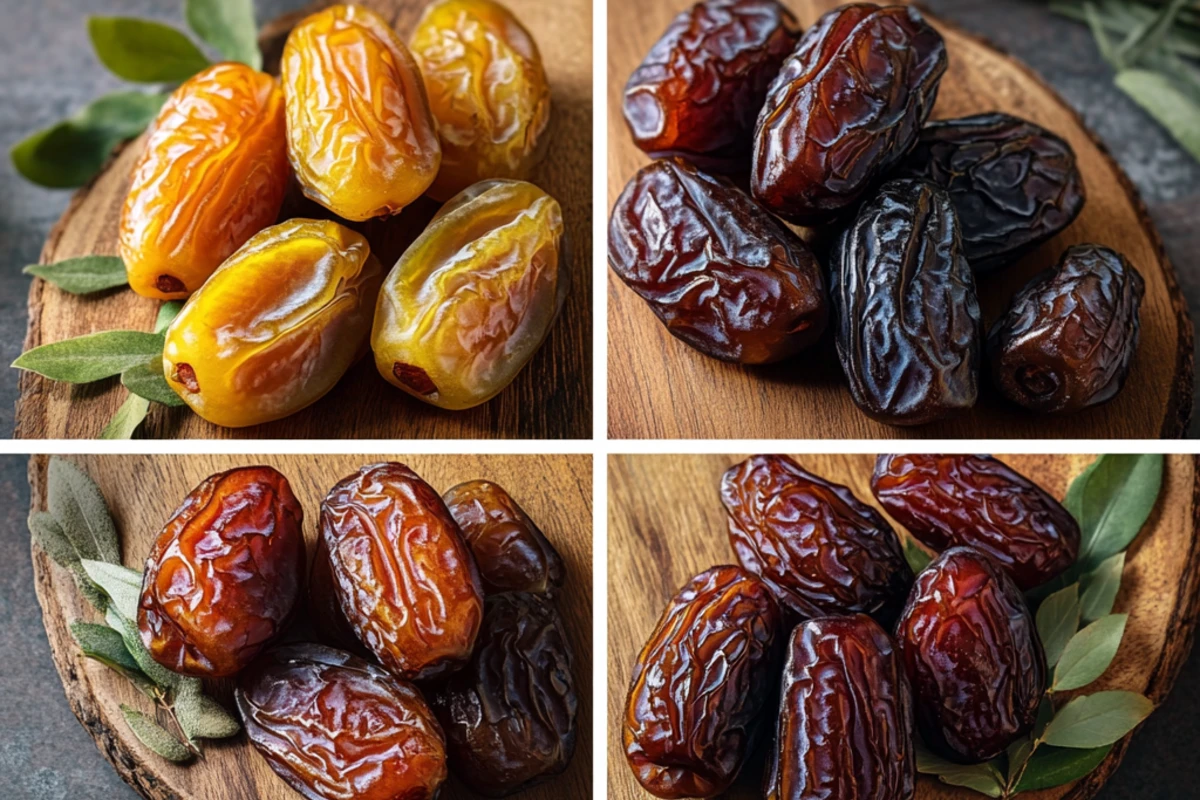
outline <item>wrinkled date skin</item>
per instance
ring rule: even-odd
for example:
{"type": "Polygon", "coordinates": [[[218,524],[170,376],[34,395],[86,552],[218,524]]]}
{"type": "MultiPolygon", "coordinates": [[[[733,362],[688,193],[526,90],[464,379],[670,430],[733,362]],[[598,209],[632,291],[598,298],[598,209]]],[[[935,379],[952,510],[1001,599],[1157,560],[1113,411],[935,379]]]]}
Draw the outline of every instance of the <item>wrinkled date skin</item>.
{"type": "Polygon", "coordinates": [[[328,549],[323,538],[318,537],[315,554],[309,575],[308,586],[308,605],[311,623],[322,642],[364,658],[372,658],[370,651],[362,645],[342,610],[333,577],[328,549]]]}
{"type": "Polygon", "coordinates": [[[755,197],[773,212],[793,222],[810,225],[830,221],[849,208],[912,148],[934,104],[947,59],[943,38],[912,7],[853,4],[826,13],[803,35],[772,84],[756,126],[752,170],[752,187],[755,197]]]}
{"type": "Polygon", "coordinates": [[[966,763],[984,762],[1004,752],[1009,745],[1032,729],[1046,685],[1045,658],[1032,616],[1021,593],[1006,572],[989,557],[967,547],[954,547],[944,552],[919,574],[897,629],[896,639],[913,692],[917,724],[926,743],[941,755],[966,763]]]}
{"type": "Polygon", "coordinates": [[[981,316],[973,274],[963,253],[955,214],[947,193],[932,184],[914,179],[886,182],[876,197],[861,207],[852,225],[843,232],[833,248],[832,297],[837,318],[836,345],[854,402],[869,416],[892,425],[922,425],[972,407],[977,399],[982,337],[981,316]]]}
{"type": "Polygon", "coordinates": [[[800,25],[792,13],[775,0],[704,0],[679,13],[630,77],[624,89],[623,114],[636,146],[653,156],[680,155],[707,169],[744,172],[752,147],[754,126],[770,84],[800,36],[800,25]]]}
{"type": "Polygon", "coordinates": [[[1081,212],[1087,195],[1071,148],[1064,140],[1028,121],[1002,113],[991,113],[956,119],[931,122],[924,127],[915,148],[896,171],[896,176],[926,179],[948,190],[960,224],[964,253],[977,275],[1011,264],[1016,258],[1065,229],[1081,212]]]}
{"type": "Polygon", "coordinates": [[[796,628],[791,637],[782,682],[776,745],[766,779],[765,800],[912,800],[916,773],[911,692],[902,662],[888,634],[870,617],[858,615],[813,619],[796,628]]]}
{"type": "Polygon", "coordinates": [[[568,287],[561,207],[558,202],[533,184],[520,181],[481,181],[448,202],[387,275],[378,303],[372,338],[377,369],[384,378],[415,397],[441,408],[460,410],[482,404],[503,390],[531,359],[546,338],[564,302],[568,287]]]}
{"type": "Polygon", "coordinates": [[[469,659],[483,618],[483,595],[472,555],[439,495],[409,468],[396,462],[367,465],[335,486],[321,504],[320,534],[329,553],[333,581],[340,606],[357,638],[394,674],[408,680],[432,679],[461,666],[469,659]]]}
{"type": "Polygon", "coordinates": [[[502,797],[525,790],[565,770],[575,750],[578,698],[573,675],[572,654],[563,623],[549,601],[540,596],[526,593],[508,593],[489,598],[479,642],[468,666],[452,675],[445,684],[431,695],[431,704],[445,732],[450,764],[456,776],[478,793],[491,797],[502,797]]]}
{"type": "Polygon", "coordinates": [[[122,209],[119,230],[119,253],[126,267],[130,287],[140,295],[163,300],[183,299],[198,289],[223,261],[255,234],[277,220],[290,177],[285,138],[284,98],[276,79],[238,63],[220,63],[197,74],[176,88],[154,121],[140,157],[133,170],[131,187],[122,209]]]}
{"type": "Polygon", "coordinates": [[[1016,295],[1005,315],[997,321],[988,338],[988,356],[994,383],[1010,401],[1038,412],[1072,412],[1109,401],[1120,391],[1128,375],[1139,342],[1140,326],[1139,313],[1145,286],[1142,276],[1121,254],[1096,244],[1082,244],[1067,249],[1054,269],[1034,278],[1016,295]]]}
{"type": "Polygon", "coordinates": [[[436,200],[446,200],[480,180],[495,178],[526,179],[546,150],[551,98],[542,58],[531,35],[507,8],[490,0],[438,0],[427,7],[412,35],[411,49],[422,76],[439,133],[442,156],[440,170],[428,193],[436,200]]]}
{"type": "Polygon", "coordinates": [[[513,591],[538,593],[550,597],[554,596],[563,584],[565,568],[561,557],[542,532],[504,488],[490,481],[476,480],[455,485],[443,495],[443,499],[473,553],[485,593],[490,595],[513,591]]]}
{"type": "Polygon", "coordinates": [[[789,457],[777,455],[756,455],[728,469],[721,482],[721,496],[727,515],[730,542],[741,566],[764,580],[783,608],[799,619],[854,612],[879,615],[885,622],[894,620],[903,605],[914,576],[905,559],[899,538],[878,512],[859,501],[849,489],[809,473],[789,457]]]}
{"type": "Polygon", "coordinates": [[[713,797],[731,786],[759,735],[771,683],[775,680],[781,635],[779,609],[767,585],[742,568],[720,565],[696,576],[671,600],[634,665],[625,713],[623,739],[627,760],[638,781],[648,792],[662,798],[713,797]]]}
{"type": "Polygon", "coordinates": [[[301,21],[289,35],[282,56],[281,69],[286,101],[288,155],[304,195],[345,219],[357,221],[396,214],[424,193],[438,173],[442,158],[437,129],[416,62],[390,24],[373,11],[357,5],[334,5],[301,21]]]}
{"type": "Polygon", "coordinates": [[[433,800],[447,776],[446,753],[442,730],[418,688],[349,653],[313,644],[299,644],[276,648],[263,655],[240,678],[235,697],[251,743],[272,768],[289,786],[309,800],[433,800]]]}
{"type": "Polygon", "coordinates": [[[609,263],[614,272],[647,303],[672,335],[712,358],[748,364],[768,363],[789,357],[815,342],[825,329],[829,312],[823,270],[802,240],[726,179],[705,174],[680,158],[653,161],[632,178],[615,205],[609,224],[609,263]]]}
{"type": "Polygon", "coordinates": [[[383,271],[364,237],[332,221],[296,219],[263,230],[232,255],[190,299],[166,331],[162,371],[171,387],[198,416],[223,427],[242,427],[272,421],[297,412],[323,397],[366,350],[383,271]]]}
{"type": "Polygon", "coordinates": [[[878,456],[871,484],[873,494],[887,512],[921,542],[938,552],[959,544],[985,552],[1006,569],[1024,592],[1055,578],[1075,562],[1080,544],[1080,527],[1064,507],[1034,483],[999,460],[985,455],[938,455],[910,454],[878,456]]]}
{"type": "Polygon", "coordinates": [[[141,640],[156,661],[177,673],[208,678],[232,676],[250,663],[289,621],[303,585],[306,552],[302,532],[303,511],[284,476],[268,466],[238,468],[209,477],[192,491],[159,533],[145,566],[137,619],[141,640]]]}

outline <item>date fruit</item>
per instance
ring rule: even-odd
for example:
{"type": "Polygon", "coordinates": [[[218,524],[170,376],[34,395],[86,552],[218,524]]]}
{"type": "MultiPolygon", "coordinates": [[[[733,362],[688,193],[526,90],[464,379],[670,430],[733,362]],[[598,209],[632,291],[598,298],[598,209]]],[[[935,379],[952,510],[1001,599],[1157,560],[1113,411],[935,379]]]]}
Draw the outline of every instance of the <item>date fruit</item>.
{"type": "Polygon", "coordinates": [[[680,158],[653,161],[633,177],[614,206],[609,226],[609,263],[614,272],[647,303],[672,335],[710,357],[754,365],[788,358],[816,341],[826,327],[828,308],[823,271],[804,242],[725,178],[707,175],[680,158]]]}
{"type": "Polygon", "coordinates": [[[848,209],[911,150],[934,104],[947,59],[943,38],[910,6],[845,5],[822,16],[802,37],[771,85],[755,128],[751,183],[754,196],[771,211],[795,223],[810,225],[831,221],[848,209]]]}
{"type": "Polygon", "coordinates": [[[323,538],[318,535],[315,554],[309,574],[308,587],[308,609],[313,627],[322,642],[364,658],[370,658],[371,654],[358,639],[341,608],[334,582],[328,549],[323,538]]]}
{"type": "Polygon", "coordinates": [[[130,287],[140,295],[160,299],[181,299],[196,291],[231,254],[262,229],[275,222],[283,202],[290,176],[285,140],[284,97],[275,78],[238,63],[221,63],[206,69],[184,82],[174,91],[153,122],[143,150],[133,170],[131,187],[122,209],[119,227],[119,253],[126,267],[130,287]]]}
{"type": "Polygon", "coordinates": [[[1014,298],[1006,314],[997,321],[989,335],[987,347],[993,382],[1010,401],[1032,410],[1042,412],[1070,412],[1107,402],[1119,392],[1127,377],[1138,346],[1140,329],[1139,313],[1145,286],[1142,276],[1121,254],[1096,244],[1080,244],[1066,250],[1055,268],[1032,279],[1014,298]]]}
{"type": "Polygon", "coordinates": [[[770,83],[797,42],[801,28],[793,13],[775,0],[704,0],[679,13],[630,77],[624,88],[623,115],[636,145],[654,157],[680,155],[705,168],[720,171],[743,171],[752,147],[754,126],[770,83]]]}
{"type": "Polygon", "coordinates": [[[948,549],[919,574],[896,630],[896,640],[912,687],[917,723],[925,743],[943,756],[968,764],[990,760],[1032,729],[1046,685],[1046,660],[1033,618],[1019,590],[1007,573],[988,556],[964,546],[948,549]]]}
{"type": "Polygon", "coordinates": [[[234,696],[251,743],[272,768],[290,787],[309,800],[434,800],[447,776],[445,745],[441,728],[418,688],[349,653],[313,644],[296,644],[273,649],[262,656],[241,677],[234,696]]]}
{"type": "Polygon", "coordinates": [[[694,577],[671,600],[634,665],[624,718],[623,737],[626,759],[643,789],[660,798],[713,797],[731,786],[759,735],[769,692],[765,690],[775,679],[781,633],[779,609],[766,583],[736,566],[716,566],[694,577]]]}
{"type": "Polygon", "coordinates": [[[137,618],[140,637],[153,659],[174,672],[208,678],[231,676],[247,666],[290,620],[303,584],[305,548],[302,532],[303,511],[284,476],[268,466],[238,468],[211,476],[191,491],[157,536],[145,567],[137,618]]]}
{"type": "Polygon", "coordinates": [[[887,512],[921,542],[938,552],[953,546],[967,546],[986,553],[1007,570],[1021,590],[1027,591],[1059,575],[1074,563],[1080,546],[1080,528],[1068,511],[1041,488],[1004,463],[987,455],[938,455],[910,454],[878,456],[871,484],[873,494],[887,512]]]}

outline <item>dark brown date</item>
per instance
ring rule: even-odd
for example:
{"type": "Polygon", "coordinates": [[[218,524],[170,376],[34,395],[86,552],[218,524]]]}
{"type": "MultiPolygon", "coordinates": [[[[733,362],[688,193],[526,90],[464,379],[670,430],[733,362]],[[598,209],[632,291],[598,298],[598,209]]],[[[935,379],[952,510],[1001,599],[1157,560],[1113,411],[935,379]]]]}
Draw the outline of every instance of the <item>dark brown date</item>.
{"type": "Polygon", "coordinates": [[[289,786],[310,800],[433,800],[447,775],[445,747],[439,724],[416,687],[349,653],[313,644],[295,644],[270,650],[241,675],[235,697],[251,743],[272,768],[289,786]]]}
{"type": "Polygon", "coordinates": [[[520,792],[564,771],[575,749],[578,700],[574,681],[571,650],[562,621],[550,602],[538,594],[510,593],[488,597],[484,623],[471,662],[430,695],[430,702],[445,732],[450,766],[456,776],[476,792],[493,798],[520,792]]]}
{"type": "Polygon", "coordinates": [[[1042,489],[1004,463],[987,455],[907,455],[879,455],[872,479],[872,493],[889,514],[919,540],[937,552],[959,544],[985,552],[1005,568],[1022,590],[1028,590],[1055,578],[1075,562],[1080,543],[1080,528],[1067,510],[1042,489]]]}
{"type": "Polygon", "coordinates": [[[943,39],[913,7],[854,4],[841,7],[822,16],[804,35],[773,81],[756,125],[752,169],[752,192],[768,209],[792,222],[809,225],[830,221],[851,207],[881,177],[911,150],[934,104],[947,61],[943,39]]]}
{"type": "Polygon", "coordinates": [[[972,272],[963,254],[955,213],[947,192],[927,182],[904,179],[886,182],[875,197],[861,207],[854,221],[835,242],[832,267],[832,298],[837,320],[836,343],[853,400],[863,411],[877,420],[896,425],[922,425],[972,407],[977,400],[981,337],[981,316],[972,272]]]}
{"type": "Polygon", "coordinates": [[[660,798],[713,797],[731,786],[758,736],[770,684],[777,678],[780,620],[778,606],[766,584],[744,570],[733,566],[717,566],[696,576],[671,600],[635,663],[625,711],[623,736],[626,758],[641,786],[660,798]]]}
{"type": "Polygon", "coordinates": [[[624,89],[623,114],[637,147],[654,156],[681,155],[710,170],[744,170],[751,150],[754,126],[770,83],[799,37],[801,27],[791,12],[775,0],[704,0],[679,13],[630,77],[624,89]]]}
{"type": "Polygon", "coordinates": [[[701,352],[718,359],[750,364],[766,363],[789,357],[816,341],[825,328],[828,312],[823,272],[805,243],[726,179],[705,174],[683,160],[676,158],[651,162],[632,178],[615,205],[609,224],[609,263],[616,274],[648,303],[670,333],[701,352]]]}
{"type": "Polygon", "coordinates": [[[1074,412],[1112,399],[1122,388],[1137,350],[1140,330],[1139,312],[1145,285],[1138,271],[1119,252],[1094,244],[1081,244],[1066,250],[1055,268],[1034,278],[1015,296],[1009,308],[990,331],[987,347],[993,382],[1009,400],[1037,412],[1074,412]]]}
{"type": "Polygon", "coordinates": [[[878,615],[887,622],[893,621],[903,605],[913,578],[897,535],[877,511],[859,501],[848,488],[809,473],[789,457],[777,455],[756,455],[727,470],[721,483],[721,496],[726,510],[730,542],[741,566],[758,576],[769,586],[782,607],[801,619],[841,613],[861,612],[878,615]]]}
{"type": "Polygon", "coordinates": [[[1045,657],[1032,616],[1018,588],[1005,571],[988,556],[966,547],[954,547],[941,554],[918,576],[895,635],[913,691],[916,721],[926,744],[944,756],[967,763],[984,762],[1004,752],[1011,743],[1031,730],[1046,686],[1045,657]]]}
{"type": "Polygon", "coordinates": [[[766,800],[912,800],[916,775],[911,694],[903,664],[886,632],[870,617],[859,615],[813,619],[795,628],[791,637],[782,682],[776,745],[766,779],[766,800]]]}

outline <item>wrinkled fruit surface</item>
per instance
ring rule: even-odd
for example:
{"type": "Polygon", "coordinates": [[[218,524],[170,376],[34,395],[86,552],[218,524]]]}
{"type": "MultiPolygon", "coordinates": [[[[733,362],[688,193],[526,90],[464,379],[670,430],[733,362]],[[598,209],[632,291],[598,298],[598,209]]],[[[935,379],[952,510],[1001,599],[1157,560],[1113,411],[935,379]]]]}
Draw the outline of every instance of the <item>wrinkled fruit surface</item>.
{"type": "Polygon", "coordinates": [[[1011,743],[1031,730],[1046,686],[1045,658],[1032,616],[1021,593],[1006,572],[987,556],[963,546],[946,550],[918,576],[902,618],[897,625],[896,639],[913,691],[917,723],[925,743],[944,756],[967,763],[986,761],[1004,752],[1011,743]]]}
{"type": "Polygon", "coordinates": [[[157,299],[181,299],[196,291],[223,261],[255,234],[277,220],[290,177],[285,140],[284,98],[276,79],[238,63],[220,63],[197,74],[175,89],[151,126],[145,147],[133,170],[131,188],[122,209],[119,231],[119,253],[126,267],[130,287],[139,294],[157,299]]]}
{"type": "Polygon", "coordinates": [[[314,629],[322,642],[364,658],[371,658],[370,651],[362,645],[342,610],[333,577],[328,549],[323,538],[318,535],[315,554],[308,579],[308,603],[310,618],[314,629]]]}
{"type": "Polygon", "coordinates": [[[816,341],[824,330],[829,312],[822,269],[804,242],[726,179],[705,174],[679,158],[655,161],[640,170],[629,182],[614,207],[609,226],[609,263],[614,272],[648,304],[670,333],[704,354],[723,360],[754,364],[775,361],[791,356],[816,341]]]}
{"type": "Polygon", "coordinates": [[[263,230],[232,255],[185,305],[166,332],[162,372],[173,389],[201,418],[226,427],[241,427],[272,421],[299,411],[324,396],[365,351],[383,270],[364,237],[334,222],[296,219],[263,230]]]}
{"type": "Polygon", "coordinates": [[[985,455],[905,455],[879,455],[872,479],[872,491],[885,510],[919,540],[937,552],[959,544],[985,552],[1006,569],[1022,590],[1028,590],[1055,578],[1075,562],[1080,543],[1080,527],[1064,507],[1034,483],[999,460],[985,455]]]}
{"type": "Polygon", "coordinates": [[[767,585],[746,571],[734,566],[717,566],[696,576],[671,600],[634,665],[625,713],[623,739],[627,760],[638,781],[649,792],[661,798],[712,797],[731,785],[758,737],[771,682],[775,681],[780,630],[779,609],[767,585]]]}
{"type": "Polygon", "coordinates": [[[1139,312],[1145,285],[1141,275],[1121,254],[1096,244],[1081,244],[1066,250],[1055,268],[1034,278],[1016,295],[1004,316],[992,328],[987,344],[993,382],[1010,401],[1039,412],[1076,411],[1111,400],[1123,386],[1138,346],[1140,329],[1139,312]]]}
{"type": "Polygon", "coordinates": [[[305,566],[305,547],[302,532],[303,511],[284,476],[270,467],[245,467],[213,475],[192,490],[160,532],[146,562],[137,619],[141,640],[155,660],[174,672],[201,677],[226,677],[241,671],[285,627],[300,596],[305,566]]]}
{"type": "Polygon", "coordinates": [[[372,338],[377,368],[385,379],[421,400],[446,409],[465,409],[486,402],[506,387],[529,361],[545,339],[565,299],[568,283],[564,249],[562,212],[558,202],[536,186],[519,180],[482,181],[447,202],[387,275],[378,303],[372,338]]]}
{"type": "Polygon", "coordinates": [[[418,689],[376,666],[344,652],[314,644],[299,644],[276,648],[263,655],[240,679],[235,698],[252,745],[287,784],[309,800],[433,800],[447,775],[446,756],[442,730],[418,689]]]}
{"type": "Polygon", "coordinates": [[[395,214],[423,194],[437,175],[442,158],[436,127],[416,62],[390,24],[375,12],[357,5],[334,5],[301,21],[290,33],[282,55],[281,70],[286,100],[288,156],[304,194],[345,219],[358,221],[395,214]]]}
{"type": "Polygon", "coordinates": [[[954,209],[946,192],[925,181],[898,180],[885,183],[875,198],[865,204],[835,244],[831,272],[833,304],[837,315],[836,345],[854,402],[868,415],[893,425],[922,425],[974,406],[977,398],[981,340],[981,317],[972,271],[963,253],[954,209]]]}
{"type": "Polygon", "coordinates": [[[943,39],[912,7],[853,4],[828,12],[806,31],[772,83],[756,126],[752,170],[752,187],[755,197],[772,211],[793,222],[809,225],[831,220],[855,203],[871,185],[909,152],[935,102],[938,84],[948,64],[943,39]]]}

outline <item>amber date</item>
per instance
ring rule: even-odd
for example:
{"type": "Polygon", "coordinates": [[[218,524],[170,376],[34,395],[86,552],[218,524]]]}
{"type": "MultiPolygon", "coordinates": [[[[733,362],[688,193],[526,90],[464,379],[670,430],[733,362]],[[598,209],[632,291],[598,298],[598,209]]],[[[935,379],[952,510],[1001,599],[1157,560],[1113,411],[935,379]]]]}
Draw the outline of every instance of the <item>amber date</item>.
{"type": "Polygon", "coordinates": [[[1080,244],[1066,250],[1055,268],[1032,279],[1014,298],[1005,315],[999,319],[989,334],[987,349],[993,382],[1008,399],[1029,409],[1042,412],[1076,411],[1111,400],[1122,389],[1138,346],[1140,329],[1139,312],[1144,293],[1143,276],[1119,253],[1095,244],[1080,244]]]}
{"type": "Polygon", "coordinates": [[[323,539],[318,536],[316,551],[309,574],[308,587],[308,608],[313,628],[323,642],[365,658],[371,658],[371,653],[360,642],[341,609],[333,578],[328,549],[323,539]]]}
{"type": "Polygon", "coordinates": [[[916,771],[913,744],[913,716],[911,694],[903,664],[890,638],[873,619],[863,615],[816,618],[797,627],[792,634],[782,681],[777,740],[766,781],[766,800],[909,800],[913,797],[916,771]]]}
{"type": "Polygon", "coordinates": [[[963,254],[955,213],[946,192],[927,182],[903,179],[885,183],[875,198],[862,206],[855,219],[835,243],[831,277],[833,302],[837,317],[836,344],[853,399],[864,412],[881,421],[896,425],[922,425],[974,406],[977,398],[981,339],[981,316],[972,272],[963,254]]]}
{"type": "Polygon", "coordinates": [[[158,535],[145,566],[137,621],[142,642],[155,660],[174,672],[201,677],[231,676],[249,664],[289,621],[302,587],[306,553],[302,533],[303,511],[284,476],[268,466],[238,468],[211,476],[189,494],[158,535]]]}
{"type": "Polygon", "coordinates": [[[445,731],[450,765],[456,776],[476,792],[493,798],[517,793],[564,771],[575,749],[578,700],[572,669],[572,654],[563,623],[548,600],[530,593],[508,593],[489,598],[478,645],[468,665],[450,677],[444,686],[431,693],[431,704],[445,731]]]}
{"type": "Polygon", "coordinates": [[[800,26],[793,14],[775,0],[704,0],[679,13],[627,81],[624,92],[622,113],[637,146],[653,156],[679,154],[708,169],[744,171],[751,150],[754,126],[770,84],[799,37],[800,26]]]}
{"type": "Polygon", "coordinates": [[[635,663],[625,711],[623,738],[626,758],[638,781],[649,792],[661,798],[713,797],[731,786],[758,736],[768,695],[767,686],[776,680],[780,633],[779,609],[768,587],[751,573],[734,566],[718,566],[696,576],[671,600],[635,663]]]}
{"type": "Polygon", "coordinates": [[[816,341],[825,328],[828,312],[823,272],[805,243],[726,179],[707,175],[679,158],[652,161],[632,178],[615,205],[609,224],[609,263],[616,274],[649,304],[670,333],[701,352],[718,359],[750,364],[765,363],[789,357],[816,341]]]}
{"type": "Polygon", "coordinates": [[[926,744],[948,758],[964,762],[983,762],[1003,753],[1011,743],[1031,730],[1046,686],[1045,658],[1032,616],[1018,588],[1005,571],[988,556],[966,547],[954,547],[944,552],[919,574],[895,635],[913,692],[917,724],[926,744]]]}
{"type": "Polygon", "coordinates": [[[418,689],[376,666],[344,652],[313,644],[299,644],[276,648],[263,655],[240,678],[235,697],[251,743],[286,784],[310,800],[433,800],[447,775],[446,756],[442,730],[418,689]]]}
{"type": "Polygon", "coordinates": [[[752,187],[755,197],[772,211],[797,224],[815,224],[831,220],[850,207],[912,148],[934,104],[947,59],[943,39],[913,7],[853,4],[828,12],[806,31],[772,83],[756,125],[752,169],[752,187]]]}

